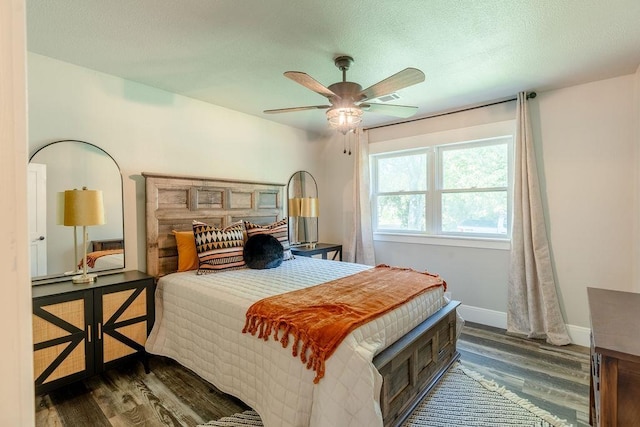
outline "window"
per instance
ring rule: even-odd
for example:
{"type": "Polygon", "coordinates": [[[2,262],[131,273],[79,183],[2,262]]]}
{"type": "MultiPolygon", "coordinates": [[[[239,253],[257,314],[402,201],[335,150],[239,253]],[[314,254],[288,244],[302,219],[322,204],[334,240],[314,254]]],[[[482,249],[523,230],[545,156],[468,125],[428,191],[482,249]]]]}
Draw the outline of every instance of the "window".
{"type": "Polygon", "coordinates": [[[377,162],[377,187],[378,191],[377,200],[377,229],[382,230],[426,231],[427,175],[427,154],[425,150],[417,153],[401,154],[394,154],[378,157],[377,162]]]}
{"type": "Polygon", "coordinates": [[[455,236],[497,238],[510,238],[512,162],[512,135],[476,141],[453,143],[418,149],[371,155],[372,183],[372,206],[374,231],[381,233],[410,234],[421,234],[429,236],[455,236]]]}

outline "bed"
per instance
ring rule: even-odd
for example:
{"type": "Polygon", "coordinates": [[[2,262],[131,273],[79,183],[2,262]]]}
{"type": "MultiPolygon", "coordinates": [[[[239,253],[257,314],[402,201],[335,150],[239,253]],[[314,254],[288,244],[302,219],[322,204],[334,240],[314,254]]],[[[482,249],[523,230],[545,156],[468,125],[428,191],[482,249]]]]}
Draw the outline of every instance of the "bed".
{"type": "MultiPolygon", "coordinates": [[[[87,254],[88,264],[88,269],[92,271],[99,271],[111,269],[124,268],[124,254],[123,249],[117,249],[115,250],[95,251],[87,254]]],[[[79,265],[79,269],[82,266],[83,260],[80,260],[79,265]]]]}
{"type": "Polygon", "coordinates": [[[173,230],[189,230],[194,219],[221,227],[243,219],[258,224],[273,223],[283,218],[284,185],[230,181],[193,177],[181,177],[144,173],[146,181],[147,247],[147,270],[158,279],[156,293],[156,321],[146,345],[147,352],[172,358],[224,391],[239,398],[258,412],[266,427],[278,425],[322,426],[329,425],[354,426],[398,425],[459,356],[456,347],[457,302],[445,299],[441,286],[429,291],[351,332],[326,362],[326,374],[317,384],[313,383],[314,373],[274,340],[264,341],[242,332],[246,312],[250,305],[265,297],[355,274],[371,268],[363,265],[301,257],[283,262],[280,267],[268,270],[243,269],[198,276],[195,271],[177,272],[177,253],[173,230]]]}
{"type": "MultiPolygon", "coordinates": [[[[124,268],[124,240],[119,238],[112,239],[94,240],[90,243],[91,251],[87,253],[87,265],[88,271],[98,271],[124,268]]],[[[82,257],[78,262],[78,269],[82,269],[84,261],[82,257]]]]}

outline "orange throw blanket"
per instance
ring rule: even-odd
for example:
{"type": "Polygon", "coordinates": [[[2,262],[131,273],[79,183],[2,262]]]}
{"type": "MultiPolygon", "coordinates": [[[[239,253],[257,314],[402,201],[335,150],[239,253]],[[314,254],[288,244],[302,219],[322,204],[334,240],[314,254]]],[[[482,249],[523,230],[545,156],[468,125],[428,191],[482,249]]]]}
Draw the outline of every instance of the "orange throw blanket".
{"type": "Polygon", "coordinates": [[[372,269],[315,286],[265,298],[253,304],[246,313],[246,323],[242,332],[254,335],[258,332],[258,337],[267,340],[273,334],[274,340],[279,340],[285,349],[289,343],[289,333],[294,337],[292,352],[294,357],[300,356],[301,361],[316,372],[315,384],[324,376],[326,359],[333,353],[341,341],[353,330],[365,323],[390,311],[431,288],[442,286],[446,291],[446,284],[439,276],[409,269],[380,265],[372,269]]]}
{"type": "MultiPolygon", "coordinates": [[[[98,258],[104,256],[123,253],[123,249],[111,249],[109,250],[95,251],[87,254],[87,268],[93,268],[98,258]]],[[[84,259],[81,259],[78,265],[79,270],[83,267],[83,263],[84,259]]]]}

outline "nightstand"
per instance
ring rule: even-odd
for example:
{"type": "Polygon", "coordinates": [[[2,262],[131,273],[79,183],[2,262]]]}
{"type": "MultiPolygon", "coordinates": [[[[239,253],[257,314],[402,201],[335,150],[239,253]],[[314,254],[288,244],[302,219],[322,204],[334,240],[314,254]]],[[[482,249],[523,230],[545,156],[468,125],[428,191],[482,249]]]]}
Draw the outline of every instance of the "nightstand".
{"type": "Polygon", "coordinates": [[[327,259],[328,253],[333,252],[332,260],[336,260],[342,261],[342,245],[338,244],[321,243],[317,243],[314,248],[310,248],[306,246],[301,246],[291,247],[292,254],[307,257],[312,257],[319,254],[321,255],[322,259],[327,259]]]}
{"type": "Polygon", "coordinates": [[[36,394],[40,394],[104,371],[119,363],[134,357],[141,358],[148,373],[148,368],[144,345],[154,323],[154,277],[138,271],[127,271],[98,277],[94,283],[84,284],[75,284],[70,280],[37,285],[32,287],[33,317],[34,373],[36,394]]]}

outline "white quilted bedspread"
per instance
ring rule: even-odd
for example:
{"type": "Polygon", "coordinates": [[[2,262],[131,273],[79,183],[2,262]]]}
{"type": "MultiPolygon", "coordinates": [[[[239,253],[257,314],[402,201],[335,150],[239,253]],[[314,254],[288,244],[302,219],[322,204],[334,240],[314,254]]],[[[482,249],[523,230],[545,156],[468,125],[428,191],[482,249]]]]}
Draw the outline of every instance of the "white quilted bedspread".
{"type": "Polygon", "coordinates": [[[259,413],[266,427],[281,426],[382,426],[379,398],[382,380],[372,362],[374,356],[420,323],[445,304],[441,286],[422,295],[408,303],[354,330],[326,361],[326,374],[317,385],[313,384],[314,372],[292,355],[290,348],[283,349],[280,343],[271,339],[267,342],[249,334],[242,334],[247,309],[255,302],[265,297],[329,281],[365,270],[369,266],[310,258],[299,257],[271,270],[255,270],[247,269],[197,276],[195,271],[171,274],[160,279],[156,292],[156,321],[146,345],[147,352],[172,358],[224,391],[239,398],[259,413]]]}

